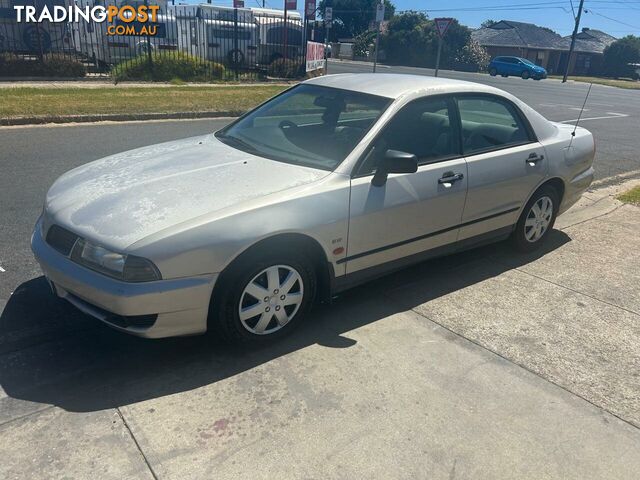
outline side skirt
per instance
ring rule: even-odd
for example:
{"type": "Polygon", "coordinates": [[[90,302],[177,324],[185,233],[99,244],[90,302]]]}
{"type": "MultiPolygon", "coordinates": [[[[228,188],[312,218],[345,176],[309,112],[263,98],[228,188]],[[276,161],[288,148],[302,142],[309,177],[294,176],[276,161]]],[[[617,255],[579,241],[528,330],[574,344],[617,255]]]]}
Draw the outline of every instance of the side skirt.
{"type": "Polygon", "coordinates": [[[339,277],[332,277],[330,298],[339,293],[364,283],[384,276],[402,269],[408,266],[423,262],[430,259],[479,247],[504,240],[508,238],[516,226],[512,225],[462,240],[451,244],[438,247],[382,264],[361,270],[339,277]]]}

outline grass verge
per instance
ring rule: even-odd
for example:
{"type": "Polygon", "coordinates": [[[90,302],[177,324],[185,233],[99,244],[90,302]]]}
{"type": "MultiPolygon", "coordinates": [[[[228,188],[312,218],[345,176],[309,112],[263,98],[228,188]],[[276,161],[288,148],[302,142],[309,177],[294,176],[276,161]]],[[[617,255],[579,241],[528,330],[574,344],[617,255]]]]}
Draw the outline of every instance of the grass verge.
{"type": "Polygon", "coordinates": [[[617,197],[621,202],[629,203],[640,206],[640,186],[638,186],[622,194],[617,197]]]}
{"type": "MultiPolygon", "coordinates": [[[[640,82],[629,79],[616,79],[599,77],[579,76],[569,76],[568,79],[579,82],[591,83],[610,86],[627,89],[640,89],[640,82]]],[[[548,78],[562,79],[562,76],[553,75],[548,78]]]]}
{"type": "Polygon", "coordinates": [[[55,116],[90,114],[164,113],[215,111],[225,112],[232,111],[244,111],[277,94],[287,87],[283,86],[247,86],[201,87],[179,86],[153,88],[145,87],[85,89],[87,88],[0,88],[0,118],[55,116]]]}

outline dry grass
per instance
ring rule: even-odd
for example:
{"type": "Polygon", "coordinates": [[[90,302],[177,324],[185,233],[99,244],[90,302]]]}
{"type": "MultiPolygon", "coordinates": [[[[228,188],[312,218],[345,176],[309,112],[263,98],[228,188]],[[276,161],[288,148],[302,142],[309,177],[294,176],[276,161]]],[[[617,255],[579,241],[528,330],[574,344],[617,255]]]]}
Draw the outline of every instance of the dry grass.
{"type": "Polygon", "coordinates": [[[86,89],[81,88],[0,88],[0,118],[94,114],[137,113],[164,113],[209,111],[230,112],[243,112],[284,90],[285,86],[267,86],[245,87],[241,86],[209,87],[198,87],[178,86],[154,88],[143,87],[86,89]]]}
{"type": "MultiPolygon", "coordinates": [[[[629,79],[616,79],[599,77],[579,76],[569,76],[568,79],[573,81],[591,83],[610,86],[627,89],[640,89],[640,82],[629,79]]],[[[549,77],[551,78],[562,79],[562,76],[553,75],[549,77]]]]}
{"type": "Polygon", "coordinates": [[[622,194],[617,197],[620,201],[627,203],[635,204],[640,206],[640,186],[638,186],[622,194]]]}

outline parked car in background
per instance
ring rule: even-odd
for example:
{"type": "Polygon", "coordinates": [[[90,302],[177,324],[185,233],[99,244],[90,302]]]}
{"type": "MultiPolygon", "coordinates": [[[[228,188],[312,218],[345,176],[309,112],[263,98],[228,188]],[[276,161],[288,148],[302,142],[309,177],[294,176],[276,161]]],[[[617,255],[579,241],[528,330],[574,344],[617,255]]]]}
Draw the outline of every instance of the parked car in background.
{"type": "Polygon", "coordinates": [[[233,342],[267,342],[280,337],[298,325],[312,304],[367,280],[418,261],[510,237],[517,250],[530,253],[546,241],[556,217],[576,202],[593,181],[594,138],[585,128],[549,121],[508,92],[481,84],[423,76],[388,74],[344,74],[318,77],[294,86],[213,134],[144,147],[83,165],[61,176],[50,189],[32,236],[32,249],[55,293],[81,310],[122,331],[152,338],[203,333],[208,330],[233,342]]]}
{"type": "Polygon", "coordinates": [[[504,77],[513,76],[519,76],[524,79],[532,78],[536,80],[547,78],[547,71],[543,67],[539,66],[527,59],[509,56],[501,56],[493,58],[489,65],[488,70],[491,76],[500,75],[504,77]]]}

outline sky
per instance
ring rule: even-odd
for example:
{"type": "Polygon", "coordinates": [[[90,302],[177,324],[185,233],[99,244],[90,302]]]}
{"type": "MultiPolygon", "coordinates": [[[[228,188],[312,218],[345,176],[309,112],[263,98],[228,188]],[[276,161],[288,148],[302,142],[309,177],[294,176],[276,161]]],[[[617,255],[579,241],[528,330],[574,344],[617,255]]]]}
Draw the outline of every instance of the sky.
{"type": "MultiPolygon", "coordinates": [[[[430,18],[439,17],[455,17],[461,23],[470,27],[478,27],[482,21],[489,19],[522,21],[548,27],[564,36],[571,34],[574,24],[574,16],[572,12],[572,4],[576,13],[580,0],[390,0],[396,7],[396,11],[411,10],[424,11],[430,18]]],[[[602,30],[618,38],[629,34],[640,35],[640,0],[585,0],[580,26],[602,30]]],[[[267,7],[282,9],[284,0],[266,0],[267,7]]],[[[263,0],[245,0],[245,7],[261,6],[263,0]]],[[[233,0],[211,0],[214,5],[231,5],[233,0]]],[[[302,12],[305,0],[297,0],[298,10],[302,12]]],[[[186,3],[203,3],[207,0],[180,0],[186,3]]]]}

